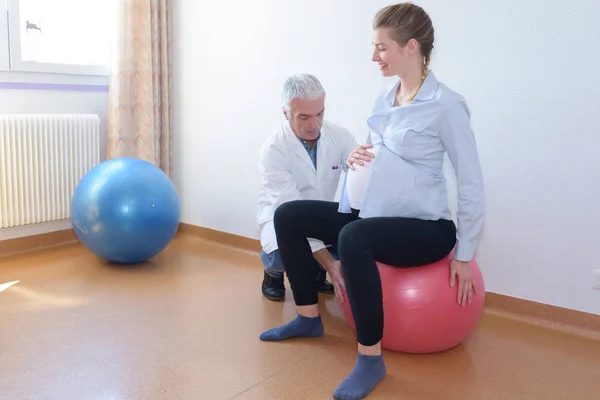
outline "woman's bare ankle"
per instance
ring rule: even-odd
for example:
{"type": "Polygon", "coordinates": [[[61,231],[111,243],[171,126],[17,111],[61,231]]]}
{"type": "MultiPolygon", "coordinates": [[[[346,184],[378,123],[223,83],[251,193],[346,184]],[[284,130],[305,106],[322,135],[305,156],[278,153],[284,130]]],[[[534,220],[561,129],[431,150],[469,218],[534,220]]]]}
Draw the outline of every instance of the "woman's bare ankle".
{"type": "Polygon", "coordinates": [[[381,346],[381,342],[379,342],[375,345],[371,346],[365,346],[359,343],[358,346],[358,352],[366,356],[378,356],[382,354],[381,346]]]}
{"type": "Polygon", "coordinates": [[[299,315],[309,318],[315,318],[319,316],[320,315],[318,307],[318,303],[314,305],[304,306],[297,306],[297,311],[299,315]]]}

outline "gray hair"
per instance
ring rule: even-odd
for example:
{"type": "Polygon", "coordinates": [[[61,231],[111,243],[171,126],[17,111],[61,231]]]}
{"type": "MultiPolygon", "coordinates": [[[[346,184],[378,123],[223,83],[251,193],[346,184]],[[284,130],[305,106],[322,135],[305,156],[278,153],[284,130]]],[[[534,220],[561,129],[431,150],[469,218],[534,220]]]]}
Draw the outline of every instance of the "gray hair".
{"type": "Polygon", "coordinates": [[[292,111],[290,105],[293,100],[297,98],[309,100],[314,100],[326,95],[324,88],[316,77],[310,74],[299,74],[288,77],[284,84],[282,95],[283,108],[288,112],[292,111]]]}

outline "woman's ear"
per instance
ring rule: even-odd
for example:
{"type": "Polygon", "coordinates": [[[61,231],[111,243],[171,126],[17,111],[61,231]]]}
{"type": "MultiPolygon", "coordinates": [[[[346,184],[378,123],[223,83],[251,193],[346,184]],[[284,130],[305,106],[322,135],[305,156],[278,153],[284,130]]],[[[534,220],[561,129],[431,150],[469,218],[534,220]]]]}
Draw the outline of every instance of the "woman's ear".
{"type": "Polygon", "coordinates": [[[408,50],[410,55],[415,55],[419,52],[420,48],[420,46],[418,42],[414,39],[410,39],[407,43],[406,47],[408,50]]]}

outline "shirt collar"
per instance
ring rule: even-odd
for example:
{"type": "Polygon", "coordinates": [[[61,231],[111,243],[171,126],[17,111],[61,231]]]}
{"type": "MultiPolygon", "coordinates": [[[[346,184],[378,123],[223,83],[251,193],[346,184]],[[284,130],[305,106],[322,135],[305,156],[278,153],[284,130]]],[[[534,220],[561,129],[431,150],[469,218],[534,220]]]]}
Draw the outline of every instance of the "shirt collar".
{"type": "MultiPolygon", "coordinates": [[[[429,71],[426,78],[418,92],[414,100],[419,101],[425,101],[430,100],[434,98],[439,86],[439,82],[433,71],[429,71]]],[[[399,85],[400,85],[399,79],[389,90],[384,97],[385,103],[381,102],[376,106],[374,111],[378,112],[385,111],[385,109],[391,108],[395,100],[395,96],[399,85]]]]}
{"type": "MultiPolygon", "coordinates": [[[[294,134],[304,145],[308,146],[308,142],[304,139],[303,139],[298,136],[294,134]]],[[[321,132],[319,132],[319,134],[315,140],[314,139],[315,145],[318,142],[321,137],[321,132]]]]}
{"type": "Polygon", "coordinates": [[[415,97],[415,100],[423,101],[430,100],[434,98],[438,88],[439,84],[438,80],[434,74],[433,71],[429,71],[427,76],[420,89],[415,97]]]}

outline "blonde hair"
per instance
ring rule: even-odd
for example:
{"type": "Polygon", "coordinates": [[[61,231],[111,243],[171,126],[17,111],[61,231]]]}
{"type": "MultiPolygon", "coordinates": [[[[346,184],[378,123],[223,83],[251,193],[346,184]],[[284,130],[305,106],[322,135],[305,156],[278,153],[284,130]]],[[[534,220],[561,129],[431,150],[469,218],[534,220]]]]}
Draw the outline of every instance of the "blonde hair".
{"type": "Polygon", "coordinates": [[[411,3],[401,3],[388,6],[380,10],[376,15],[373,22],[373,29],[384,28],[389,28],[392,32],[392,38],[402,47],[406,45],[410,39],[414,39],[419,43],[424,64],[424,76],[428,71],[432,52],[434,45],[434,30],[432,22],[428,14],[420,7],[411,3]]]}

